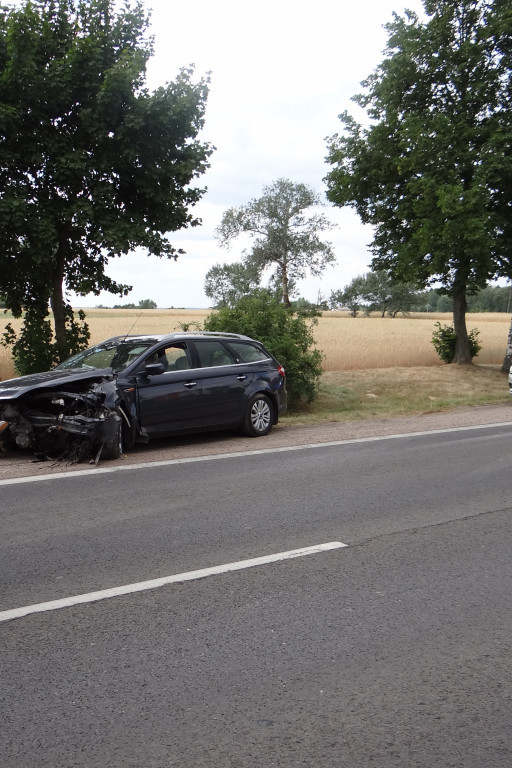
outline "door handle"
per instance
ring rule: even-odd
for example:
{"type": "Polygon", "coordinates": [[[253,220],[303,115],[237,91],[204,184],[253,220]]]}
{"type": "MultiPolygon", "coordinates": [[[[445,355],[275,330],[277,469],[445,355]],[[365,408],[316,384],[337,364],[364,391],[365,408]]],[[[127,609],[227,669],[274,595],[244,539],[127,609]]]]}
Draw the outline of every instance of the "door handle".
{"type": "Polygon", "coordinates": [[[184,385],[185,387],[190,389],[196,386],[197,386],[197,382],[193,381],[194,382],[186,382],[184,385]]]}
{"type": "Polygon", "coordinates": [[[247,375],[240,375],[236,377],[238,381],[243,381],[247,379],[247,375]]]}

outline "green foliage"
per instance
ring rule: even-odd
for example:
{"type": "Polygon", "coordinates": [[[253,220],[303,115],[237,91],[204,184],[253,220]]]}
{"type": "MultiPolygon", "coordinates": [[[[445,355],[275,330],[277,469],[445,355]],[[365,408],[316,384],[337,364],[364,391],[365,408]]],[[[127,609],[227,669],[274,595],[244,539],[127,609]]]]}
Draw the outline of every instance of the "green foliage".
{"type": "Polygon", "coordinates": [[[299,297],[299,298],[291,302],[291,307],[293,311],[298,312],[306,310],[319,311],[328,311],[329,307],[329,304],[327,300],[323,299],[320,293],[316,302],[312,302],[308,300],[303,297],[299,297]]]}
{"type": "Polygon", "coordinates": [[[201,325],[196,321],[191,321],[189,322],[182,322],[178,323],[178,328],[184,332],[198,331],[202,330],[201,325]]]}
{"type": "Polygon", "coordinates": [[[330,297],[330,304],[331,308],[335,309],[343,307],[348,308],[352,317],[356,317],[364,302],[364,292],[365,288],[364,281],[364,277],[358,276],[352,280],[350,284],[346,286],[341,291],[340,289],[332,291],[330,297]]]}
{"type": "Polygon", "coordinates": [[[75,321],[73,309],[68,303],[65,308],[66,318],[66,335],[67,345],[70,351],[70,356],[88,347],[90,339],[90,332],[88,324],[85,321],[86,317],[85,313],[81,308],[78,312],[78,321],[75,321]]]}
{"type": "Polygon", "coordinates": [[[294,313],[281,302],[264,290],[260,290],[243,297],[233,307],[224,307],[209,315],[204,322],[204,330],[241,333],[261,341],[284,367],[287,375],[287,388],[290,405],[302,401],[311,402],[316,398],[322,369],[322,353],[314,347],[315,342],[311,328],[318,323],[316,310],[305,310],[294,313]]]}
{"type": "Polygon", "coordinates": [[[2,347],[12,347],[12,355],[16,372],[20,375],[24,375],[50,369],[55,364],[54,349],[52,342],[53,333],[49,322],[46,318],[47,313],[43,316],[33,308],[30,308],[25,315],[24,324],[18,336],[15,332],[10,322],[6,325],[6,329],[2,336],[2,347]]]}
{"type": "MultiPolygon", "coordinates": [[[[480,291],[473,295],[468,297],[467,302],[467,309],[469,313],[503,312],[510,313],[512,310],[512,286],[488,285],[480,291]]],[[[435,290],[430,290],[417,293],[415,308],[419,311],[436,312],[449,312],[453,311],[453,300],[447,295],[435,290]]]]}
{"type": "Polygon", "coordinates": [[[331,292],[330,304],[333,309],[345,307],[350,310],[351,316],[356,317],[361,308],[367,314],[377,310],[383,318],[386,313],[395,318],[399,312],[406,313],[411,311],[416,301],[416,289],[411,283],[404,283],[394,279],[391,274],[383,270],[355,277],[349,285],[345,286],[343,290],[335,290],[331,292]]]}
{"type": "MultiPolygon", "coordinates": [[[[207,169],[212,147],[197,138],[203,126],[209,80],[193,81],[193,69],[183,69],[173,81],[151,93],[145,85],[146,65],[152,53],[152,42],[147,36],[148,18],[142,2],[131,0],[118,4],[110,0],[23,0],[14,7],[2,9],[0,20],[0,291],[15,317],[40,315],[50,303],[54,318],[55,339],[59,360],[71,354],[66,327],[66,292],[99,294],[102,289],[125,296],[130,287],[115,282],[105,274],[108,260],[139,247],[146,253],[175,259],[179,253],[169,242],[167,233],[201,223],[188,212],[205,191],[193,185],[196,178],[207,169]]],[[[26,335],[26,343],[37,343],[33,328],[26,335]]],[[[45,333],[36,338],[39,351],[45,345],[45,333]]]]}
{"type": "Polygon", "coordinates": [[[114,304],[113,309],[157,309],[157,303],[150,299],[144,299],[139,301],[138,305],[132,302],[128,303],[120,304],[114,304]]]}
{"type": "MultiPolygon", "coordinates": [[[[432,335],[432,343],[439,357],[446,363],[452,363],[455,357],[456,345],[456,335],[453,326],[443,325],[439,322],[435,323],[436,329],[432,335]]],[[[472,358],[478,355],[481,347],[477,339],[479,333],[479,329],[472,329],[468,334],[468,339],[471,357],[472,358]]]]}
{"type": "Polygon", "coordinates": [[[420,312],[453,312],[453,300],[447,295],[436,290],[419,291],[416,298],[416,310],[420,312]]]}
{"type": "Polygon", "coordinates": [[[512,277],[512,202],[510,137],[512,129],[512,70],[510,64],[512,21],[509,3],[496,0],[425,0],[425,22],[411,11],[403,17],[396,15],[387,28],[389,35],[384,61],[362,85],[366,91],[353,99],[366,110],[371,123],[361,126],[346,112],[341,117],[344,132],[329,139],[328,198],[338,206],[353,205],[364,222],[374,225],[372,269],[390,270],[396,278],[423,286],[439,283],[453,302],[457,362],[468,362],[470,356],[465,323],[466,299],[498,276],[512,277]]]}
{"type": "Polygon", "coordinates": [[[271,270],[270,286],[287,306],[291,306],[290,297],[294,292],[296,283],[308,273],[319,275],[336,259],[330,244],[321,240],[318,234],[333,228],[331,222],[322,214],[306,213],[309,209],[321,205],[321,199],[309,186],[281,178],[272,184],[264,187],[262,196],[243,206],[226,210],[216,232],[221,245],[229,247],[234,239],[245,233],[254,239],[252,251],[244,256],[243,265],[260,277],[267,268],[271,270]]]}
{"type": "Polygon", "coordinates": [[[512,290],[511,286],[487,286],[475,295],[468,297],[468,312],[510,312],[512,308],[512,290]]]}
{"type": "MultiPolygon", "coordinates": [[[[23,325],[18,336],[15,332],[11,323],[7,324],[0,343],[5,347],[12,347],[12,354],[16,371],[21,375],[25,375],[47,370],[53,367],[60,359],[58,346],[53,340],[53,332],[48,317],[48,310],[41,310],[33,304],[26,312],[23,325]]],[[[83,349],[87,348],[90,337],[89,327],[85,320],[85,313],[79,309],[78,322],[70,305],[66,305],[65,309],[66,323],[66,342],[71,355],[83,349]]]]}
{"type": "Polygon", "coordinates": [[[244,296],[258,288],[261,277],[260,269],[253,263],[247,261],[243,263],[237,263],[230,265],[224,265],[216,264],[206,273],[204,289],[206,296],[213,300],[215,307],[233,306],[244,296]]]}

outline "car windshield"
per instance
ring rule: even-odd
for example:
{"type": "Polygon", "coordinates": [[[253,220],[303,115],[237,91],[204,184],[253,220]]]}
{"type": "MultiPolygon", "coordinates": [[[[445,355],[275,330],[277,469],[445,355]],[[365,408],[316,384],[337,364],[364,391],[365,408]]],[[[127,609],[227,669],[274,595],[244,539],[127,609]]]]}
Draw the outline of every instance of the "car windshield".
{"type": "Polygon", "coordinates": [[[111,368],[114,374],[122,371],[155,343],[154,338],[146,341],[125,339],[121,341],[104,342],[96,346],[78,353],[56,366],[57,369],[74,369],[78,368],[91,369],[98,369],[111,368]]]}

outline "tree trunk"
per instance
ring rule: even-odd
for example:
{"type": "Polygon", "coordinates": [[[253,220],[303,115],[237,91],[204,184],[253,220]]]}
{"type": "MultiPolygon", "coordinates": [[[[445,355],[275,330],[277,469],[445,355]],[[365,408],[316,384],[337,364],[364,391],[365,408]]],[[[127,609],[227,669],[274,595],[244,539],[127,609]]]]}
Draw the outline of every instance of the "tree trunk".
{"type": "Polygon", "coordinates": [[[66,324],[66,320],[64,308],[64,297],[63,293],[64,271],[65,259],[67,244],[61,240],[57,252],[57,261],[52,279],[52,291],[50,299],[50,304],[52,311],[54,320],[55,338],[59,359],[61,362],[69,356],[69,349],[67,341],[66,324]]]}
{"type": "Polygon", "coordinates": [[[453,296],[453,310],[454,332],[456,337],[455,344],[455,354],[452,363],[463,364],[471,364],[472,361],[466,325],[466,317],[467,303],[465,293],[461,293],[453,296]]]}
{"type": "Polygon", "coordinates": [[[512,365],[512,318],[511,323],[509,328],[507,344],[506,352],[504,360],[502,366],[502,371],[508,374],[510,369],[512,365]]]}
{"type": "Polygon", "coordinates": [[[289,296],[288,284],[287,267],[287,260],[285,259],[281,265],[281,275],[282,297],[284,305],[289,308],[291,304],[289,296]]]}

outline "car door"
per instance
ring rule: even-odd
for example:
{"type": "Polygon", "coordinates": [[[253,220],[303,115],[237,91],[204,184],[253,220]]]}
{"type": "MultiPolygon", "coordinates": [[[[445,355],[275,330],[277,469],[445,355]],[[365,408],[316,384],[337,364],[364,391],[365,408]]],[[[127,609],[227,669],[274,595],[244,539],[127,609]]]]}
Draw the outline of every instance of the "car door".
{"type": "Polygon", "coordinates": [[[185,343],[163,345],[145,359],[136,374],[137,400],[140,426],[150,436],[162,436],[201,427],[201,416],[199,410],[200,393],[190,351],[185,343]],[[164,370],[159,373],[148,373],[147,367],[160,363],[164,370]]]}
{"type": "Polygon", "coordinates": [[[195,372],[201,393],[200,404],[203,425],[207,428],[229,426],[241,423],[244,413],[247,389],[251,385],[252,375],[237,364],[236,357],[222,341],[211,339],[194,340],[194,345],[197,357],[197,368],[195,372]]]}

